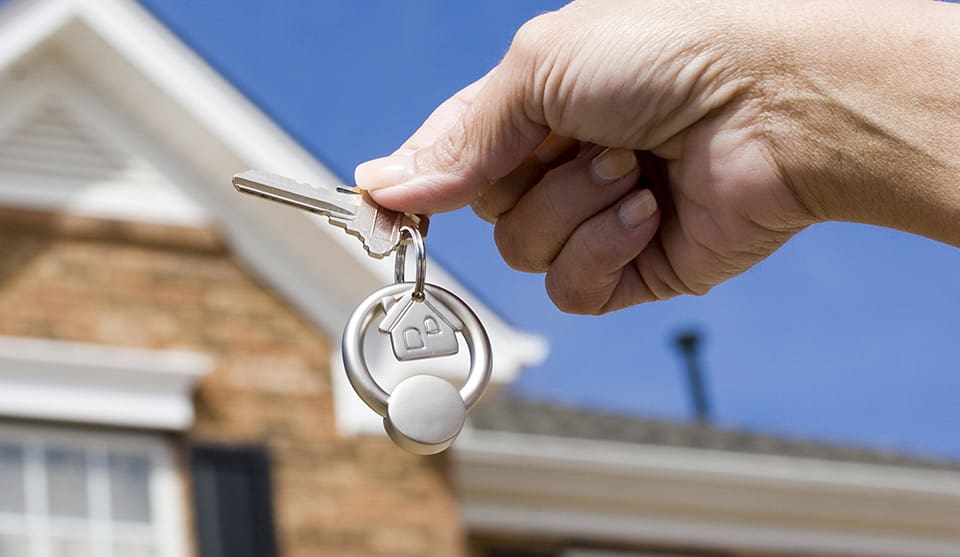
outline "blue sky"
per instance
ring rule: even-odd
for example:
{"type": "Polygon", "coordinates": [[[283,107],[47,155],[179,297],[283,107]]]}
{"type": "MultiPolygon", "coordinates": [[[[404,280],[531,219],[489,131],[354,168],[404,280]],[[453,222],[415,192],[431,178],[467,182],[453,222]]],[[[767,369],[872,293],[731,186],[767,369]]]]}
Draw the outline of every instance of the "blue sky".
{"type": "MultiPolygon", "coordinates": [[[[692,325],[706,332],[705,365],[717,423],[749,429],[960,457],[960,250],[908,235],[872,227],[843,224],[822,225],[806,231],[757,268],[700,298],[687,297],[598,317],[567,316],[553,308],[543,290],[543,277],[513,272],[502,263],[493,244],[491,227],[466,210],[434,217],[428,242],[430,253],[512,322],[549,338],[553,349],[546,364],[525,374],[513,388],[523,395],[631,413],[684,419],[689,413],[678,359],[671,347],[671,334],[692,325]]],[[[563,2],[497,0],[480,2],[348,2],[216,0],[143,0],[144,4],[346,181],[358,162],[390,153],[444,98],[481,75],[500,59],[520,23],[563,2]]]]}

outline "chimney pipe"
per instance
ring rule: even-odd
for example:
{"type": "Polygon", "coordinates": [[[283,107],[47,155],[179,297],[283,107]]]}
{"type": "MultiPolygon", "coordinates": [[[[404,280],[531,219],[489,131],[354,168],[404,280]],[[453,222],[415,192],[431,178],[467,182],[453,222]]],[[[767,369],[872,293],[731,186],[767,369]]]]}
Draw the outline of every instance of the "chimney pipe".
{"type": "Polygon", "coordinates": [[[675,345],[678,349],[684,361],[687,381],[688,391],[695,420],[704,424],[710,422],[710,407],[707,395],[700,358],[699,350],[702,343],[702,334],[695,330],[687,330],[675,335],[675,345]]]}

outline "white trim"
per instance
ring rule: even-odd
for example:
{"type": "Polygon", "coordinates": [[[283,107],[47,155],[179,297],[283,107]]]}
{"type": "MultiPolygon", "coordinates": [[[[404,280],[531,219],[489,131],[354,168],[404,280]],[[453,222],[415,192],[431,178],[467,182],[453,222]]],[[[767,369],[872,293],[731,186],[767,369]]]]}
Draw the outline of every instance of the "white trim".
{"type": "Polygon", "coordinates": [[[679,549],[700,548],[707,550],[778,552],[809,555],[854,557],[957,557],[958,539],[938,540],[934,537],[904,537],[876,532],[872,533],[838,532],[834,529],[794,529],[765,526],[761,523],[749,526],[729,525],[708,521],[665,519],[652,515],[637,515],[619,512],[583,512],[577,509],[516,508],[465,502],[461,507],[462,518],[473,532],[518,535],[528,539],[538,535],[561,539],[575,538],[611,542],[675,546],[679,549]]]}
{"type": "Polygon", "coordinates": [[[0,68],[5,68],[23,58],[40,44],[44,42],[65,26],[75,16],[75,8],[72,1],[64,0],[12,0],[0,9],[0,68]]]}
{"type": "MultiPolygon", "coordinates": [[[[111,525],[113,529],[128,533],[133,537],[138,537],[145,531],[149,530],[154,547],[161,548],[158,557],[181,557],[188,554],[185,486],[178,472],[174,450],[170,443],[158,434],[152,433],[141,434],[99,431],[86,428],[66,429],[47,426],[0,423],[0,441],[9,441],[24,445],[29,458],[39,458],[38,450],[46,446],[63,446],[101,453],[106,450],[122,452],[129,451],[147,456],[151,463],[151,526],[120,524],[111,525]]],[[[42,505],[45,500],[44,479],[38,476],[36,466],[27,466],[27,487],[34,489],[33,498],[39,500],[42,505]]],[[[43,516],[27,515],[26,528],[34,535],[41,535],[49,530],[43,526],[43,516]]]]}
{"type": "Polygon", "coordinates": [[[480,532],[710,548],[749,551],[798,551],[822,554],[943,557],[956,555],[960,542],[960,472],[895,467],[789,457],[468,430],[453,448],[455,484],[461,497],[463,518],[468,528],[480,532]]]}
{"type": "Polygon", "coordinates": [[[16,417],[167,430],[184,430],[192,425],[194,417],[192,394],[195,384],[213,369],[213,360],[204,354],[175,350],[152,350],[15,337],[0,337],[0,415],[16,417]]]}

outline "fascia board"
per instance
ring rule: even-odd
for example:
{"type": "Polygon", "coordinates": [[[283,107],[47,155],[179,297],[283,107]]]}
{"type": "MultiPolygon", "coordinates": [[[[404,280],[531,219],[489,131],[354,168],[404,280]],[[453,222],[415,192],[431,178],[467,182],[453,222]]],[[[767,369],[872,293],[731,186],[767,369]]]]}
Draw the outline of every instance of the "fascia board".
{"type": "MultiPolygon", "coordinates": [[[[827,527],[804,528],[784,527],[761,520],[748,524],[706,520],[669,518],[659,513],[633,514],[626,512],[587,512],[574,508],[520,507],[469,501],[460,504],[461,516],[467,528],[476,535],[509,536],[563,540],[577,539],[579,544],[626,544],[672,548],[686,552],[699,550],[711,554],[787,555],[817,557],[957,557],[958,537],[926,536],[838,529],[827,527]]],[[[623,557],[635,557],[635,553],[625,553],[623,557]]],[[[582,555],[571,551],[570,557],[582,555]]]]}
{"type": "Polygon", "coordinates": [[[465,432],[452,450],[454,481],[462,501],[466,526],[483,532],[537,532],[545,536],[579,537],[585,539],[673,543],[700,540],[705,546],[770,551],[798,550],[863,555],[950,555],[960,543],[960,472],[686,448],[622,443],[473,430],[465,432]]]}

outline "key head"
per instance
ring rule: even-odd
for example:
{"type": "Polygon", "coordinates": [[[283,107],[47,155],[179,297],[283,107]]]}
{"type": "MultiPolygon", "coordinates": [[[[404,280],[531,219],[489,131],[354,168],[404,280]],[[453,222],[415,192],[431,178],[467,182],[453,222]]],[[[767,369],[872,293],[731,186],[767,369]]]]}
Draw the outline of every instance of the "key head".
{"type": "Polygon", "coordinates": [[[387,434],[400,447],[416,454],[429,455],[438,453],[449,447],[460,433],[465,422],[466,410],[464,402],[456,388],[447,381],[431,375],[417,375],[406,379],[399,384],[390,395],[384,424],[387,434]]]}
{"type": "Polygon", "coordinates": [[[360,201],[353,216],[349,218],[343,218],[331,215],[329,221],[333,224],[344,228],[346,232],[360,239],[368,255],[375,258],[380,259],[390,254],[401,245],[401,239],[400,230],[402,226],[407,225],[418,229],[422,236],[426,236],[429,220],[425,215],[416,215],[405,213],[401,213],[384,208],[375,203],[367,192],[355,188],[351,188],[360,194],[360,201]]]}

